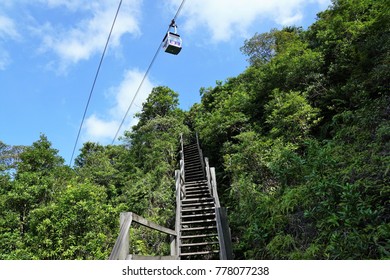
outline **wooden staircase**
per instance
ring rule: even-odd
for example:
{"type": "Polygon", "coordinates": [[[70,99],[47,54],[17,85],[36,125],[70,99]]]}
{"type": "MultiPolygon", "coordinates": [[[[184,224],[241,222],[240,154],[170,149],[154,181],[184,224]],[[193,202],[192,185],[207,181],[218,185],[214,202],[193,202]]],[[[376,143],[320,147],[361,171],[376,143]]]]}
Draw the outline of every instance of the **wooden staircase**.
{"type": "Polygon", "coordinates": [[[233,258],[231,243],[231,238],[226,209],[221,207],[218,196],[215,169],[209,166],[207,158],[203,158],[197,134],[195,143],[184,145],[182,134],[180,138],[181,148],[181,152],[180,169],[175,171],[176,191],[176,218],[174,230],[161,226],[134,213],[130,212],[122,212],[120,218],[120,232],[110,256],[109,260],[175,260],[179,259],[190,260],[203,259],[201,260],[218,259],[225,260],[233,258]],[[170,256],[146,256],[130,254],[129,249],[130,238],[129,234],[132,223],[136,223],[147,228],[166,234],[170,236],[170,256]]]}
{"type": "Polygon", "coordinates": [[[185,178],[184,187],[184,197],[181,201],[180,218],[180,259],[218,259],[219,248],[218,236],[215,213],[215,202],[207,183],[203,160],[197,143],[183,146],[185,178]]]}

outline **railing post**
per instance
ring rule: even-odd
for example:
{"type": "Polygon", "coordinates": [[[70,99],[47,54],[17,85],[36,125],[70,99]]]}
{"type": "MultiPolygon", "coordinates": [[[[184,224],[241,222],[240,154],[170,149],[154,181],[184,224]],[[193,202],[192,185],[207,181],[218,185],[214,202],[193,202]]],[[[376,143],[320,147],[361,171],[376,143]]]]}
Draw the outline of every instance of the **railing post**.
{"type": "Polygon", "coordinates": [[[202,167],[203,174],[205,177],[205,165],[202,149],[201,150],[199,139],[197,131],[196,133],[196,142],[199,153],[199,155],[202,167]]]}
{"type": "Polygon", "coordinates": [[[180,238],[181,238],[180,234],[181,234],[180,230],[181,210],[181,194],[182,190],[181,179],[181,175],[179,170],[175,170],[176,190],[176,218],[175,222],[176,242],[176,252],[175,252],[177,256],[180,256],[181,250],[180,245],[180,238]]]}
{"type": "Polygon", "coordinates": [[[233,256],[231,242],[231,238],[230,231],[227,220],[228,220],[227,215],[226,208],[220,208],[220,207],[215,210],[216,215],[217,225],[218,237],[220,245],[220,259],[223,260],[229,260],[233,259],[233,256]]]}
{"type": "Polygon", "coordinates": [[[205,167],[207,183],[208,188],[211,195],[214,196],[213,191],[211,185],[211,178],[209,162],[208,158],[206,156],[205,161],[205,167]]]}
{"type": "Polygon", "coordinates": [[[129,253],[129,232],[130,226],[132,222],[132,213],[130,212],[122,212],[120,215],[120,231],[119,236],[115,244],[112,252],[109,258],[111,260],[125,260],[127,257],[129,253]]]}
{"type": "Polygon", "coordinates": [[[220,203],[218,194],[217,189],[217,184],[216,179],[215,168],[213,167],[210,168],[211,180],[212,192],[215,199],[215,201],[216,207],[220,207],[220,203]]]}

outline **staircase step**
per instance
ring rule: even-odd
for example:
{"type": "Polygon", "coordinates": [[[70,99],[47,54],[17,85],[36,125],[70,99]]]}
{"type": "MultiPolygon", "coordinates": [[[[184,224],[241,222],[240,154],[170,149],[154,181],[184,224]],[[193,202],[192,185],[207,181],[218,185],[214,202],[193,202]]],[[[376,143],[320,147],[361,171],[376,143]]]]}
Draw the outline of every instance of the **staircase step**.
{"type": "Polygon", "coordinates": [[[180,256],[188,256],[203,255],[215,254],[219,253],[219,250],[212,250],[214,251],[209,251],[197,252],[181,253],[180,256]]]}
{"type": "Polygon", "coordinates": [[[186,194],[204,193],[209,193],[208,187],[206,186],[202,188],[198,188],[190,189],[190,190],[186,188],[186,190],[185,188],[186,194]]]}
{"type": "Polygon", "coordinates": [[[191,194],[187,194],[186,192],[186,199],[204,198],[209,198],[211,197],[209,193],[205,193],[191,194]]]}
{"type": "Polygon", "coordinates": [[[191,167],[203,167],[200,160],[196,161],[187,161],[186,159],[184,167],[186,168],[191,167]]]}
{"type": "MultiPolygon", "coordinates": [[[[213,213],[209,213],[197,214],[183,215],[183,214],[181,215],[182,219],[189,218],[193,218],[206,217],[215,216],[215,215],[214,211],[213,213]]],[[[210,210],[214,210],[214,208],[209,208],[210,210]]]]}
{"type": "Polygon", "coordinates": [[[216,233],[210,233],[208,234],[191,235],[183,235],[182,234],[181,239],[192,239],[199,238],[212,237],[216,237],[219,235],[216,233]]]}
{"type": "Polygon", "coordinates": [[[212,197],[208,197],[206,198],[194,198],[186,199],[182,200],[182,205],[185,204],[193,202],[200,202],[200,203],[202,202],[213,201],[213,198],[212,197]]]}
{"type": "Polygon", "coordinates": [[[190,174],[202,174],[202,175],[204,174],[202,169],[196,169],[192,170],[188,170],[186,171],[185,169],[185,174],[187,178],[190,174]]]}
{"type": "MultiPolygon", "coordinates": [[[[198,209],[202,209],[201,207],[203,206],[210,205],[214,206],[214,202],[212,201],[208,202],[195,203],[185,204],[181,204],[182,208],[185,207],[198,207],[198,209]]],[[[185,209],[182,209],[182,211],[185,211],[185,209]]],[[[194,211],[193,209],[192,211],[194,211]]],[[[203,209],[204,211],[204,208],[203,209]]]]}
{"type": "MultiPolygon", "coordinates": [[[[215,207],[199,207],[197,208],[186,208],[181,210],[182,214],[184,212],[195,212],[208,211],[215,210],[215,207]]],[[[214,213],[215,212],[211,213],[214,214],[214,213]]],[[[206,214],[205,212],[204,214],[206,214]]]]}
{"type": "Polygon", "coordinates": [[[199,192],[186,192],[186,198],[203,197],[212,197],[209,191],[207,190],[199,192]]]}
{"type": "Polygon", "coordinates": [[[193,243],[186,243],[179,245],[182,247],[187,247],[200,246],[204,246],[218,244],[220,243],[216,241],[211,241],[213,242],[209,242],[193,243]]]}
{"type": "Polygon", "coordinates": [[[184,156],[184,166],[189,165],[198,165],[202,166],[201,158],[198,156],[184,156]]]}
{"type": "Polygon", "coordinates": [[[190,224],[188,225],[193,224],[208,223],[216,222],[216,219],[215,218],[213,219],[198,220],[192,221],[183,221],[185,222],[182,221],[181,223],[182,225],[186,224],[184,225],[190,224]]]}
{"type": "Polygon", "coordinates": [[[193,231],[204,230],[217,229],[217,227],[215,226],[205,226],[201,227],[193,227],[185,228],[181,228],[180,231],[193,231]]]}
{"type": "Polygon", "coordinates": [[[204,180],[206,176],[202,173],[196,174],[187,174],[186,172],[185,177],[186,182],[195,182],[199,181],[204,180]]]}
{"type": "Polygon", "coordinates": [[[207,184],[200,184],[202,185],[192,186],[187,186],[185,185],[184,187],[186,191],[199,191],[197,190],[201,191],[208,190],[208,188],[207,184]]]}
{"type": "Polygon", "coordinates": [[[193,149],[184,149],[184,154],[195,154],[195,152],[198,156],[199,154],[199,152],[197,148],[193,149]]]}
{"type": "Polygon", "coordinates": [[[190,181],[190,179],[194,181],[200,180],[204,179],[204,175],[203,173],[191,174],[187,174],[186,172],[185,177],[186,182],[190,181]]]}
{"type": "Polygon", "coordinates": [[[196,182],[186,183],[185,182],[184,186],[193,186],[205,184],[207,185],[207,180],[200,180],[196,182]]]}
{"type": "Polygon", "coordinates": [[[197,143],[190,143],[192,144],[188,144],[183,146],[184,150],[192,148],[196,148],[197,150],[197,143]]]}
{"type": "Polygon", "coordinates": [[[201,158],[200,157],[200,155],[198,151],[196,150],[192,151],[184,151],[184,159],[191,157],[201,158]]]}
{"type": "Polygon", "coordinates": [[[184,171],[186,172],[184,173],[193,172],[199,172],[199,171],[203,173],[203,170],[201,166],[194,166],[192,167],[185,167],[184,171]]]}

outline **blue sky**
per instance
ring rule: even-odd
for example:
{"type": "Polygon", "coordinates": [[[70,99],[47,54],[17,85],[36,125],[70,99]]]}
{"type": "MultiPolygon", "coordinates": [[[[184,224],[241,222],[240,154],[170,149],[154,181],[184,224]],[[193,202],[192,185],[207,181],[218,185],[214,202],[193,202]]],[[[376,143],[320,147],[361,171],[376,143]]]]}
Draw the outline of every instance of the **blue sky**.
{"type": "MultiPolygon", "coordinates": [[[[40,133],[44,133],[68,164],[96,71],[118,4],[120,0],[0,0],[0,141],[10,145],[30,145],[39,138],[40,133]]],[[[178,32],[183,39],[183,51],[177,56],[160,52],[122,128],[129,129],[137,120],[133,118],[134,113],[139,111],[152,88],[159,85],[167,86],[179,93],[180,107],[186,110],[200,100],[199,88],[214,86],[217,80],[223,81],[244,71],[248,64],[239,49],[245,40],[257,33],[267,32],[272,28],[281,28],[287,25],[308,26],[315,21],[317,13],[330,5],[330,0],[187,0],[177,20],[178,32]]],[[[182,0],[123,0],[123,2],[87,113],[76,152],[86,140],[107,144],[111,143],[122,119],[151,60],[182,0]]]]}

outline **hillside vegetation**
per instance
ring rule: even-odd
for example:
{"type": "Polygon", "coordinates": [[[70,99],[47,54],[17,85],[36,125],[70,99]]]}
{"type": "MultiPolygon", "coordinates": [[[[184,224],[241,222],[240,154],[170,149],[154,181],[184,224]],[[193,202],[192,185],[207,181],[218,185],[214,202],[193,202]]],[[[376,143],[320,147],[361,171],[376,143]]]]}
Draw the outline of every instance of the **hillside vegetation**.
{"type": "MultiPolygon", "coordinates": [[[[0,259],[107,259],[119,232],[119,212],[131,211],[170,228],[174,228],[174,170],[178,168],[179,134],[199,133],[204,155],[209,157],[211,165],[216,167],[219,195],[223,206],[227,207],[236,259],[390,259],[390,94],[390,2],[383,0],[334,0],[331,7],[318,15],[317,21],[306,30],[298,27],[287,27],[255,35],[244,43],[241,51],[248,56],[249,66],[244,72],[223,82],[218,81],[214,87],[200,89],[201,101],[186,112],[178,108],[178,93],[164,86],[154,88],[137,117],[140,122],[122,137],[122,144],[106,146],[91,142],[85,143],[72,168],[68,167],[44,135],[30,146],[21,148],[0,142],[0,259]]],[[[169,251],[169,244],[164,236],[134,228],[131,249],[133,253],[158,254],[169,251]]]]}

